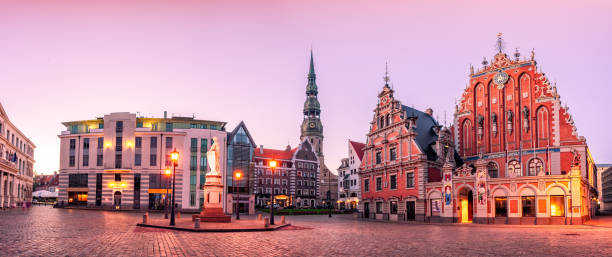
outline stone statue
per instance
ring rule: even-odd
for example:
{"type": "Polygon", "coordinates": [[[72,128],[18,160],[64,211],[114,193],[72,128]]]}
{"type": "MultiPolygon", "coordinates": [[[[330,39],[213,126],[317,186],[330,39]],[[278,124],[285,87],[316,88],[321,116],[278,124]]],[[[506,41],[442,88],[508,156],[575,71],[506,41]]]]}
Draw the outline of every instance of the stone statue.
{"type": "Polygon", "coordinates": [[[213,137],[213,142],[214,142],[210,149],[207,153],[208,165],[209,163],[210,171],[205,175],[220,175],[219,154],[219,148],[218,141],[217,137],[213,137]]]}

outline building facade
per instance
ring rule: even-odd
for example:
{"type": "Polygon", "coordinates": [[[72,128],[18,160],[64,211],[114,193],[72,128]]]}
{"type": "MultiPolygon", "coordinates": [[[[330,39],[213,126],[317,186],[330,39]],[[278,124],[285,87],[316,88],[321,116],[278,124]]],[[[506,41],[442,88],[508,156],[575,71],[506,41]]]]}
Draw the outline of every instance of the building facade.
{"type": "Polygon", "coordinates": [[[529,58],[521,59],[518,50],[512,59],[503,52],[503,41],[500,34],[498,38],[498,50],[490,64],[485,58],[482,68],[476,71],[471,67],[469,83],[462,95],[455,114],[453,131],[456,148],[465,164],[457,167],[451,162],[445,163],[442,172],[443,181],[430,181],[426,186],[426,215],[428,219],[455,222],[523,224],[580,224],[594,215],[597,197],[595,166],[584,137],[579,136],[568,108],[563,106],[556,88],[538,69],[533,50],[529,58]]]}
{"type": "Polygon", "coordinates": [[[404,105],[398,100],[394,98],[394,90],[389,87],[389,75],[385,74],[385,84],[382,90],[378,95],[378,101],[363,150],[363,158],[359,167],[359,174],[361,190],[361,201],[358,207],[361,217],[367,218],[397,221],[410,220],[424,221],[426,210],[426,197],[425,184],[431,181],[437,181],[441,180],[440,173],[444,158],[450,155],[452,160],[454,154],[451,134],[448,129],[443,129],[432,116],[433,112],[430,108],[424,112],[404,105]]]}
{"type": "Polygon", "coordinates": [[[598,172],[598,178],[599,187],[598,185],[599,195],[599,202],[600,206],[599,210],[608,212],[612,211],[612,164],[597,164],[598,169],[597,174],[598,172]]]}
{"type": "Polygon", "coordinates": [[[316,152],[310,144],[309,140],[305,140],[298,147],[291,149],[290,145],[284,150],[265,149],[261,146],[255,150],[254,158],[255,166],[255,183],[254,188],[257,206],[262,207],[268,206],[273,192],[274,192],[274,204],[278,204],[281,207],[293,206],[299,208],[312,208],[320,206],[321,202],[318,193],[320,190],[319,175],[320,177],[319,162],[316,152]],[[278,163],[273,177],[272,171],[269,165],[270,160],[274,160],[278,163]]]}
{"type": "Polygon", "coordinates": [[[359,176],[359,168],[364,152],[365,144],[349,140],[348,141],[348,157],[341,160],[341,165],[338,169],[338,199],[336,208],[343,210],[346,209],[352,210],[357,209],[361,198],[361,190],[359,176]]]}
{"type": "Polygon", "coordinates": [[[221,171],[225,173],[227,137],[225,122],[198,120],[191,117],[175,117],[153,118],[139,117],[134,113],[121,112],[108,114],[102,118],[62,123],[67,129],[60,134],[60,151],[59,204],[65,206],[79,206],[95,208],[153,210],[164,209],[171,193],[171,175],[166,173],[173,170],[170,154],[175,148],[179,155],[179,160],[176,169],[176,203],[179,209],[185,211],[198,211],[202,205],[203,193],[202,187],[205,182],[205,174],[208,170],[206,154],[214,139],[219,139],[221,171]]]}
{"type": "Polygon", "coordinates": [[[6,112],[0,103],[0,208],[12,208],[21,206],[24,204],[31,204],[32,199],[33,179],[34,172],[33,170],[35,145],[10,121],[6,112]]]}
{"type": "Polygon", "coordinates": [[[253,173],[254,169],[253,155],[256,145],[244,122],[241,121],[234,130],[227,134],[227,156],[227,171],[224,186],[226,190],[227,200],[226,210],[228,214],[235,213],[237,209],[242,213],[247,213],[254,214],[255,200],[253,188],[255,178],[253,173]],[[241,175],[239,179],[234,175],[239,171],[241,175]]]}

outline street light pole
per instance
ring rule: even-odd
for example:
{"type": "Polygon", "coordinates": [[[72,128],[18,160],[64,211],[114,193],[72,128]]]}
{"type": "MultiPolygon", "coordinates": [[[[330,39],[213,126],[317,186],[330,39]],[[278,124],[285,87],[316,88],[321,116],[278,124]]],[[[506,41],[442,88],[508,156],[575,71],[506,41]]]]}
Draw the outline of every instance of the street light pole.
{"type": "Polygon", "coordinates": [[[277,163],[275,160],[271,160],[269,163],[269,165],[272,171],[272,188],[270,202],[270,224],[273,225],[274,225],[274,187],[275,181],[274,183],[275,174],[275,170],[277,163]]]}
{"type": "MultiPolygon", "coordinates": [[[[168,219],[168,210],[169,186],[169,181],[170,180],[166,179],[165,188],[166,186],[166,194],[164,198],[165,213],[164,218],[164,219],[168,219]]],[[[165,175],[168,176],[169,176],[171,171],[168,169],[165,170],[165,175]]],[[[162,179],[162,178],[160,175],[160,184],[162,179]]]]}
{"type": "Polygon", "coordinates": [[[328,217],[331,218],[332,216],[332,211],[331,194],[331,171],[328,170],[328,190],[327,194],[329,209],[329,213],[328,217]]]}
{"type": "MultiPolygon", "coordinates": [[[[237,187],[237,200],[235,201],[236,207],[236,220],[240,220],[240,216],[239,203],[240,196],[239,187],[238,188],[236,184],[234,184],[235,190],[235,192],[237,187]]],[[[239,169],[238,171],[235,171],[234,177],[235,177],[238,184],[242,175],[242,174],[239,169]]]]}
{"type": "Polygon", "coordinates": [[[175,185],[176,169],[178,158],[178,153],[175,148],[171,154],[171,156],[173,167],[173,172],[172,177],[173,175],[172,187],[173,191],[172,196],[172,204],[171,208],[172,208],[170,221],[170,225],[173,226],[175,225],[175,185]]]}

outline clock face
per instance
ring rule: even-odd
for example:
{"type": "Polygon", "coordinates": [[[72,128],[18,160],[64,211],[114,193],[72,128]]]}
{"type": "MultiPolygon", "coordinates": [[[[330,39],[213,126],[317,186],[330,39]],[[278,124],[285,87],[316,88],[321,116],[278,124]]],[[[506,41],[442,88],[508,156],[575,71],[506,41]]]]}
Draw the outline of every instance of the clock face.
{"type": "Polygon", "coordinates": [[[314,122],[312,122],[309,124],[310,128],[315,128],[315,126],[316,126],[314,122]]]}
{"type": "Polygon", "coordinates": [[[496,85],[497,83],[498,89],[503,89],[504,87],[506,82],[508,81],[509,77],[505,72],[500,71],[494,76],[493,80],[496,85]]]}

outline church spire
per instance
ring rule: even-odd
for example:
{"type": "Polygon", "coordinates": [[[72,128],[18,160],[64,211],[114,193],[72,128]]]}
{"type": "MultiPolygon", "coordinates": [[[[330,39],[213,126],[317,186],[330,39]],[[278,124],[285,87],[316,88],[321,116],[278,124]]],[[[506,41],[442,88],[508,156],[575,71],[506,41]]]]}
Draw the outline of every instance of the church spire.
{"type": "Polygon", "coordinates": [[[313,51],[311,47],[310,62],[310,67],[308,76],[309,78],[311,77],[315,78],[316,77],[314,67],[313,55],[313,51]]]}

